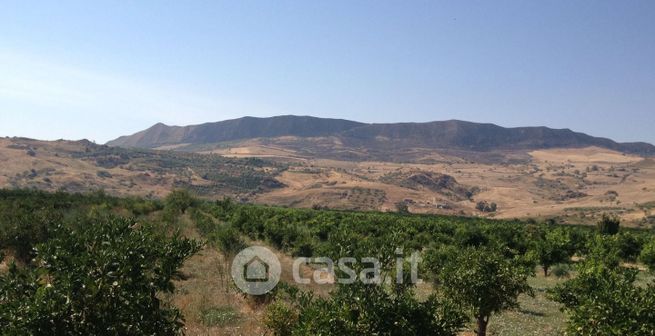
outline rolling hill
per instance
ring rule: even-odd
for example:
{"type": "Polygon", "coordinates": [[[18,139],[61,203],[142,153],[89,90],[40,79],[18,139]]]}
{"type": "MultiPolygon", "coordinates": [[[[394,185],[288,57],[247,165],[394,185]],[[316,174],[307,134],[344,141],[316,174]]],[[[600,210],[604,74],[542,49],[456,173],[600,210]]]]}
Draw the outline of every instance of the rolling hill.
{"type": "Polygon", "coordinates": [[[157,125],[131,136],[122,137],[105,145],[97,145],[87,141],[42,141],[19,138],[0,138],[0,188],[30,188],[79,192],[102,189],[111,194],[162,197],[175,188],[185,188],[202,197],[217,199],[227,196],[246,202],[297,207],[360,210],[394,211],[399,203],[406,204],[411,212],[452,214],[506,218],[557,218],[563,222],[592,224],[602,212],[615,213],[634,226],[655,224],[655,171],[654,146],[644,143],[621,143],[567,130],[542,127],[505,128],[491,124],[482,124],[453,120],[425,123],[368,124],[345,120],[290,116],[269,118],[244,118],[186,127],[157,125]],[[479,202],[497,203],[497,210],[492,212],[479,211],[479,202]]]}

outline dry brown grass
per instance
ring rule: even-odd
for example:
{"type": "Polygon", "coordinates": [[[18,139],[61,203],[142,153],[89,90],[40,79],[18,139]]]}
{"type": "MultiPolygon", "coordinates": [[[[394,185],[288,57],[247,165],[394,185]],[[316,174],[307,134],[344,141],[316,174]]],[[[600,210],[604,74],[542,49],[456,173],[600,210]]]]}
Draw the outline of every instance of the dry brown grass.
{"type": "Polygon", "coordinates": [[[559,217],[563,222],[580,223],[594,223],[603,211],[617,212],[629,225],[638,226],[647,214],[636,205],[655,201],[655,163],[651,160],[594,147],[579,149],[558,149],[529,152],[532,161],[513,164],[486,164],[455,160],[451,162],[430,164],[380,162],[359,162],[317,159],[289,170],[278,178],[289,187],[257,196],[256,201],[261,203],[305,207],[320,205],[338,209],[363,207],[346,199],[343,195],[354,188],[376,189],[384,192],[386,200],[380,204],[370,203],[371,207],[381,211],[394,210],[396,202],[411,199],[410,210],[417,213],[430,213],[484,215],[475,210],[475,201],[485,200],[497,203],[500,211],[492,215],[499,218],[520,218],[533,217],[542,218],[559,217]],[[458,182],[467,186],[480,188],[480,192],[474,196],[474,201],[454,201],[445,195],[425,189],[415,190],[380,181],[382,175],[399,172],[422,171],[446,174],[455,177],[458,182]],[[588,196],[566,199],[567,190],[583,193],[588,196]],[[449,210],[440,209],[435,205],[449,203],[454,208],[449,210]],[[615,199],[609,199],[607,195],[612,190],[619,194],[615,199]],[[620,211],[613,208],[625,208],[620,211]]]}
{"type": "MultiPolygon", "coordinates": [[[[434,160],[432,164],[358,161],[345,161],[307,157],[279,144],[267,144],[257,140],[250,140],[228,148],[217,149],[213,151],[228,156],[250,156],[269,157],[293,163],[292,168],[276,177],[288,187],[249,197],[257,203],[302,207],[319,206],[340,209],[395,211],[395,203],[410,200],[410,211],[416,213],[460,214],[504,218],[545,218],[558,217],[562,222],[577,223],[594,223],[602,212],[615,212],[629,225],[640,226],[652,212],[639,205],[655,201],[655,161],[599,148],[537,150],[527,153],[502,153],[507,157],[522,158],[512,164],[471,162],[448,154],[421,150],[416,162],[426,159],[434,160]],[[410,189],[383,178],[386,174],[398,173],[429,172],[451,175],[463,186],[480,188],[472,201],[455,199],[444,193],[435,192],[427,188],[410,189]],[[496,214],[482,214],[475,209],[475,203],[480,200],[498,203],[498,210],[496,214]],[[574,198],[565,197],[569,191],[586,195],[574,198]],[[619,197],[608,197],[610,191],[616,192],[619,197]]],[[[165,196],[173,187],[177,176],[144,171],[129,170],[124,167],[105,169],[98,167],[91,161],[79,160],[63,153],[74,151],[84,151],[84,145],[76,142],[49,142],[2,138],[0,142],[0,187],[20,188],[33,187],[53,191],[65,186],[74,186],[75,191],[103,189],[112,194],[165,196]],[[30,156],[25,148],[16,148],[16,144],[36,148],[36,155],[30,156]],[[96,175],[99,170],[109,171],[113,178],[101,178],[96,175]],[[37,173],[37,177],[28,177],[32,169],[37,173]]],[[[190,170],[189,175],[196,185],[208,183],[190,170]]],[[[327,140],[325,150],[342,150],[341,145],[327,140]]]]}
{"type": "Polygon", "coordinates": [[[264,308],[260,306],[254,306],[232,287],[229,278],[229,271],[225,271],[224,257],[213,248],[207,247],[190,259],[183,267],[182,272],[188,276],[188,280],[180,281],[176,284],[176,292],[171,299],[172,304],[180,309],[186,320],[185,333],[189,335],[258,335],[264,334],[264,329],[261,323],[264,308]],[[239,314],[236,321],[217,326],[208,326],[203,321],[203,313],[212,308],[223,308],[230,307],[239,314]]]}

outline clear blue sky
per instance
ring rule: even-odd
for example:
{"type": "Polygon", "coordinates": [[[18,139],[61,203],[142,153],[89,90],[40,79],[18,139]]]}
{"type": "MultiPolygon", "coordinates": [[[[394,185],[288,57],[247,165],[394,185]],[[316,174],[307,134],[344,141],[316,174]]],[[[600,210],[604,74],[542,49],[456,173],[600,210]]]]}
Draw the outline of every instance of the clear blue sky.
{"type": "Polygon", "coordinates": [[[331,1],[12,1],[0,1],[0,135],[55,139],[90,139],[101,142],[148,127],[157,122],[184,125],[239,117],[289,114],[344,118],[368,122],[422,121],[458,119],[512,126],[542,125],[572,129],[622,141],[655,141],[655,1],[331,1]]]}

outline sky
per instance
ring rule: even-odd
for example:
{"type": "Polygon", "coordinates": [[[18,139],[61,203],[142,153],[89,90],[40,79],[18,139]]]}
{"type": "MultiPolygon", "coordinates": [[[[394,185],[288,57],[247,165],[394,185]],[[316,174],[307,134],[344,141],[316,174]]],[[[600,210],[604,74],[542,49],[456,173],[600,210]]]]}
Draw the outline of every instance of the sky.
{"type": "Polygon", "coordinates": [[[505,127],[542,126],[571,129],[620,141],[655,141],[655,0],[602,1],[566,0],[540,1],[200,1],[52,1],[0,0],[0,136],[22,136],[41,139],[89,139],[100,143],[142,130],[160,121],[170,125],[188,125],[248,116],[301,115],[350,119],[365,122],[417,122],[454,119],[494,123],[505,127]]]}

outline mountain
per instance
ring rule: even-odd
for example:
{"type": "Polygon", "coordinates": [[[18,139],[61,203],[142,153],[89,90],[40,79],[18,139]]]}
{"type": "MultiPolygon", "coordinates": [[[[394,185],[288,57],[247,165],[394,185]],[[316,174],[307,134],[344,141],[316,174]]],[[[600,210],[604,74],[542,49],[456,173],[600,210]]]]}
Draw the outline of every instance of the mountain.
{"type": "Polygon", "coordinates": [[[275,116],[277,117],[264,118],[246,117],[218,122],[183,127],[175,126],[169,126],[159,123],[145,130],[129,136],[124,136],[106,143],[111,146],[130,147],[155,148],[163,145],[215,143],[229,141],[256,138],[268,138],[284,136],[313,137],[330,136],[365,124],[348,120],[320,118],[305,116],[275,116]]]}
{"type": "Polygon", "coordinates": [[[573,148],[594,146],[619,151],[625,153],[647,156],[655,155],[655,146],[644,142],[626,143],[619,143],[606,138],[595,137],[566,129],[555,129],[544,127],[526,127],[506,128],[492,124],[470,122],[455,120],[420,123],[403,123],[369,124],[339,119],[331,119],[303,116],[287,116],[264,118],[247,117],[219,122],[188,126],[169,126],[159,123],[146,130],[108,142],[109,146],[152,148],[174,145],[207,144],[261,138],[274,138],[288,136],[303,138],[315,138],[334,137],[346,147],[369,148],[380,150],[398,150],[416,148],[421,148],[485,152],[503,150],[528,150],[554,148],[573,148]]]}

